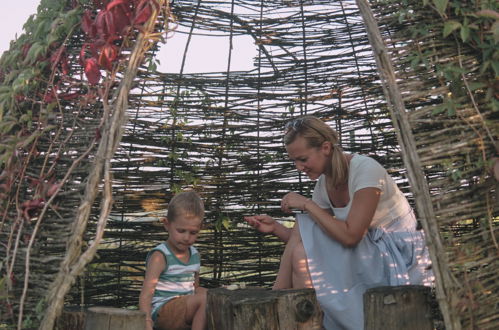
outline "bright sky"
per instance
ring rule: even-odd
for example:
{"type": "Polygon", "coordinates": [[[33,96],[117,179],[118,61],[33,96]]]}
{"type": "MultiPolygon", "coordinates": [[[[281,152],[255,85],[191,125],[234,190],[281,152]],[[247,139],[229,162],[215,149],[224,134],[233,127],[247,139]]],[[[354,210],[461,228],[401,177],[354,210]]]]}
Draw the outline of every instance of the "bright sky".
{"type": "MultiPolygon", "coordinates": [[[[227,68],[227,57],[229,46],[229,42],[228,38],[206,38],[194,37],[191,41],[187,58],[185,72],[204,72],[225,71],[227,68]]],[[[9,48],[10,41],[21,35],[23,31],[23,25],[31,14],[35,14],[40,0],[2,0],[0,7],[0,55],[9,48]]],[[[179,72],[186,41],[186,34],[176,33],[166,44],[161,47],[161,50],[157,57],[160,61],[159,71],[164,72],[179,72]]],[[[244,36],[235,38],[232,53],[232,64],[231,71],[244,70],[249,70],[253,69],[253,60],[257,52],[254,44],[250,37],[244,36]]]]}
{"type": "Polygon", "coordinates": [[[0,6],[0,55],[9,48],[10,41],[16,39],[16,33],[18,37],[23,32],[22,27],[30,15],[36,13],[36,11],[40,0],[19,0],[15,1],[9,0],[2,0],[2,4],[0,6]]]}

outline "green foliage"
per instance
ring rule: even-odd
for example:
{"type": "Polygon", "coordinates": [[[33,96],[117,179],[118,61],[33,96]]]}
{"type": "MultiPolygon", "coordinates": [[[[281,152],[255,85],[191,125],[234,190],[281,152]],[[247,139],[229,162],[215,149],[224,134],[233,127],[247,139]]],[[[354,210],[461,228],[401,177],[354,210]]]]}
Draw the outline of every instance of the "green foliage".
{"type": "MultiPolygon", "coordinates": [[[[33,112],[34,109],[40,109],[40,107],[33,108],[33,104],[42,104],[46,101],[44,97],[51,88],[52,82],[46,79],[51,76],[53,67],[51,56],[57,51],[76,27],[81,23],[82,8],[78,7],[68,10],[68,2],[64,0],[45,0],[40,3],[37,15],[31,15],[23,27],[25,32],[16,41],[11,43],[10,49],[4,53],[0,59],[0,135],[2,139],[2,144],[8,144],[0,150],[0,166],[9,158],[15,148],[28,146],[40,132],[32,132],[40,126],[32,124],[42,118],[33,112]],[[25,141],[17,141],[21,136],[25,141]]],[[[58,110],[53,107],[42,107],[45,111],[58,110]]],[[[41,126],[46,128],[47,124],[41,126]]]]}
{"type": "Polygon", "coordinates": [[[439,114],[447,110],[449,116],[456,116],[455,106],[461,103],[457,100],[465,95],[476,97],[483,96],[491,109],[497,112],[497,81],[499,77],[499,2],[492,0],[481,1],[477,0],[412,0],[405,0],[401,2],[393,0],[385,0],[386,4],[401,4],[394,18],[399,24],[404,22],[407,18],[411,18],[411,36],[416,43],[419,38],[432,38],[439,46],[443,40],[452,49],[456,49],[460,54],[473,57],[479,71],[461,64],[458,56],[447,59],[446,64],[438,64],[440,55],[432,50],[422,50],[418,47],[414,47],[412,53],[407,56],[407,60],[414,70],[434,71],[441,85],[449,87],[451,94],[443,96],[441,105],[436,106],[433,114],[439,114]],[[423,21],[421,17],[432,17],[423,21]],[[437,63],[432,67],[431,63],[437,63]]]}
{"type": "MultiPolygon", "coordinates": [[[[392,24],[398,29],[403,24],[402,33],[410,33],[400,38],[407,40],[407,55],[403,58],[416,75],[434,80],[436,88],[442,87],[442,94],[430,100],[432,109],[431,114],[436,118],[459,120],[461,115],[468,116],[470,108],[478,115],[473,118],[483,118],[479,124],[489,133],[478,137],[494,144],[493,138],[497,124],[486,120],[490,113],[499,111],[499,2],[495,0],[385,0],[384,3],[398,9],[391,19],[392,24]]],[[[477,160],[471,161],[466,160],[466,164],[462,164],[455,160],[448,164],[443,164],[447,175],[453,182],[459,182],[463,177],[462,169],[477,166],[477,160]]],[[[484,160],[479,167],[484,176],[490,165],[484,160]]]]}
{"type": "Polygon", "coordinates": [[[220,215],[217,219],[215,223],[215,227],[218,231],[225,230],[230,230],[232,227],[232,222],[230,218],[226,215],[220,215]]]}

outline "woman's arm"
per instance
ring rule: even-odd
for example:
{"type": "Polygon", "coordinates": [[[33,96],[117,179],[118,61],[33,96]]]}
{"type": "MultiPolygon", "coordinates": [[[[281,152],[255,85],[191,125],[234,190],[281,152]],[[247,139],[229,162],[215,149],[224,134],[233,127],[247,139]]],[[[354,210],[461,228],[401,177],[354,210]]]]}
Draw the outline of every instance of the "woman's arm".
{"type": "Polygon", "coordinates": [[[281,224],[276,221],[271,217],[267,215],[256,215],[252,216],[243,217],[245,218],[243,219],[256,229],[263,233],[270,233],[276,235],[281,241],[287,242],[291,234],[292,228],[288,228],[281,224]]]}
{"type": "Polygon", "coordinates": [[[283,200],[282,206],[283,210],[288,212],[292,209],[300,209],[307,212],[312,218],[324,231],[327,235],[336,240],[345,246],[352,247],[358,244],[367,231],[375,213],[380,197],[380,189],[372,187],[368,187],[359,190],[354,193],[351,207],[348,215],[346,221],[339,220],[320,207],[310,199],[295,193],[288,193],[283,200]]]}
{"type": "Polygon", "coordinates": [[[164,257],[160,251],[154,251],[150,257],[147,263],[146,271],[144,280],[139,299],[139,309],[146,314],[146,330],[152,330],[153,324],[151,317],[152,305],[152,300],[157,283],[159,279],[160,274],[166,267],[166,262],[164,257]]]}

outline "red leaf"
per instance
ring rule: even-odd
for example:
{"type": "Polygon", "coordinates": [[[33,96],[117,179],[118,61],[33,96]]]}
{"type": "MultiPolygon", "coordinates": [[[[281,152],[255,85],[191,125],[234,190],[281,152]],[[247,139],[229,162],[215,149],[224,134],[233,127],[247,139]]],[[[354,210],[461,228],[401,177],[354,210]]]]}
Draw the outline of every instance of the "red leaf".
{"type": "Polygon", "coordinates": [[[43,98],[43,102],[48,104],[53,102],[57,98],[56,89],[52,88],[51,89],[46,91],[43,98]]]}
{"type": "Polygon", "coordinates": [[[15,96],[15,98],[17,102],[21,102],[25,100],[26,99],[25,95],[21,94],[19,94],[15,96]]]}
{"type": "Polygon", "coordinates": [[[98,51],[97,42],[93,43],[84,43],[80,51],[80,63],[83,67],[85,65],[86,57],[86,52],[87,48],[89,51],[90,49],[91,57],[98,57],[98,51]]]}
{"type": "Polygon", "coordinates": [[[33,200],[23,202],[21,206],[21,208],[23,211],[23,216],[26,220],[30,220],[34,213],[33,211],[35,211],[43,207],[44,205],[45,200],[42,198],[38,198],[33,200]]]}
{"type": "Polygon", "coordinates": [[[94,24],[96,29],[97,35],[100,39],[105,39],[109,36],[107,23],[108,25],[108,17],[107,19],[108,12],[104,10],[100,11],[102,12],[99,12],[95,20],[95,24],[94,24]]]}
{"type": "Polygon", "coordinates": [[[91,17],[91,11],[87,10],[84,14],[82,18],[82,20],[81,27],[84,33],[90,38],[94,38],[96,34],[96,30],[95,28],[93,19],[91,17]]]}
{"type": "Polygon", "coordinates": [[[86,59],[85,62],[84,70],[88,80],[89,84],[94,85],[98,83],[101,77],[100,70],[98,66],[97,61],[95,58],[89,58],[91,59],[86,59]]]}
{"type": "Polygon", "coordinates": [[[107,4],[106,9],[106,10],[110,11],[112,9],[116,6],[121,5],[128,5],[128,1],[124,0],[114,0],[107,4]]]}
{"type": "Polygon", "coordinates": [[[81,94],[77,92],[72,92],[74,93],[67,93],[61,94],[60,93],[59,98],[65,100],[70,100],[78,98],[81,94]]]}
{"type": "Polygon", "coordinates": [[[135,16],[133,22],[134,25],[139,25],[144,23],[149,19],[152,14],[152,5],[156,3],[151,3],[151,1],[149,0],[142,0],[138,5],[135,12],[135,16]]]}
{"type": "Polygon", "coordinates": [[[112,66],[117,56],[118,51],[116,46],[111,44],[107,44],[102,47],[100,56],[99,57],[99,62],[98,62],[101,67],[103,67],[108,70],[112,70],[112,66]]]}
{"type": "Polygon", "coordinates": [[[111,10],[113,18],[114,25],[115,31],[117,34],[122,35],[126,29],[128,27],[132,24],[130,18],[132,14],[132,12],[129,8],[120,5],[120,6],[115,7],[111,10]]]}
{"type": "Polygon", "coordinates": [[[68,59],[65,55],[62,59],[61,57],[61,67],[63,74],[68,75],[70,71],[69,62],[68,64],[68,59]]]}
{"type": "Polygon", "coordinates": [[[55,193],[60,186],[60,184],[52,184],[48,189],[45,196],[50,197],[55,194],[55,193]]]}

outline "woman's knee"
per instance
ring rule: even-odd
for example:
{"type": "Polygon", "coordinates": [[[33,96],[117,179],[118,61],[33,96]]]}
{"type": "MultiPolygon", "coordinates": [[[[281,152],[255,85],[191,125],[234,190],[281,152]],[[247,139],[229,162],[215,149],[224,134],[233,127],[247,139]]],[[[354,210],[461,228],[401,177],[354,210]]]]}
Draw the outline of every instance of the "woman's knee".
{"type": "Polygon", "coordinates": [[[297,242],[293,248],[292,255],[292,261],[293,269],[297,271],[307,271],[307,259],[305,250],[303,244],[301,240],[297,242]]]}

